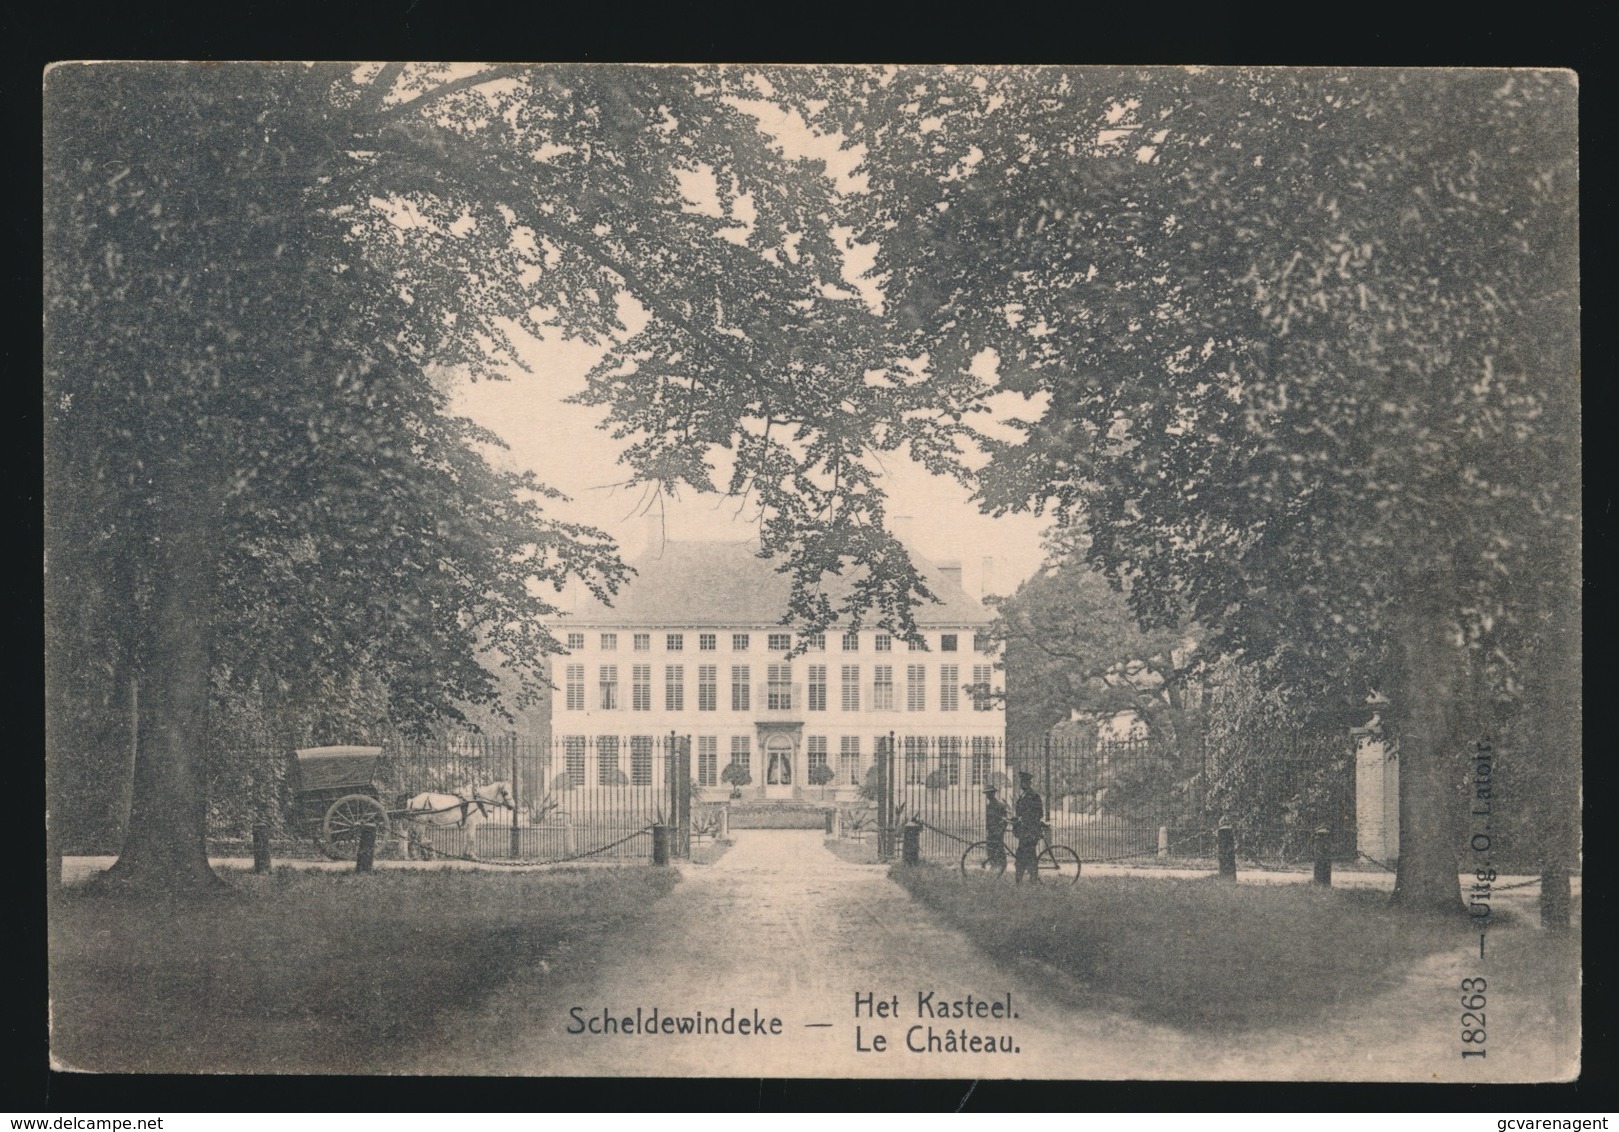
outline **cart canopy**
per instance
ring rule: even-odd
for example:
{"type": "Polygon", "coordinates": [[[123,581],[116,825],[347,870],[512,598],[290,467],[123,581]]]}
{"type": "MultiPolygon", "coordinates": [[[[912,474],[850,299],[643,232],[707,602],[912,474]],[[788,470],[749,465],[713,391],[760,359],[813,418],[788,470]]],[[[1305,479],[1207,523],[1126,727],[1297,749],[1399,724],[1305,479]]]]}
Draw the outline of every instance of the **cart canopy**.
{"type": "Polygon", "coordinates": [[[384,748],[372,746],[339,745],[296,750],[298,773],[298,790],[306,792],[352,787],[371,786],[376,776],[377,765],[384,748]]]}

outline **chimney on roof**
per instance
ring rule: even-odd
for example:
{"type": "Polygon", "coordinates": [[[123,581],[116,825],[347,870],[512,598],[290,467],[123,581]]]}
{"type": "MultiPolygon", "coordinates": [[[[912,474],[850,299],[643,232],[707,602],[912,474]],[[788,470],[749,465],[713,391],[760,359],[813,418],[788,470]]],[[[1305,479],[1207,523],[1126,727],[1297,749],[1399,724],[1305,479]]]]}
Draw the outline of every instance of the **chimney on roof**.
{"type": "Polygon", "coordinates": [[[954,585],[959,590],[962,585],[962,563],[958,561],[946,561],[939,564],[940,573],[944,576],[947,582],[954,585]]]}
{"type": "Polygon", "coordinates": [[[981,561],[980,580],[980,598],[986,597],[996,592],[993,583],[995,559],[991,556],[984,556],[981,561]]]}

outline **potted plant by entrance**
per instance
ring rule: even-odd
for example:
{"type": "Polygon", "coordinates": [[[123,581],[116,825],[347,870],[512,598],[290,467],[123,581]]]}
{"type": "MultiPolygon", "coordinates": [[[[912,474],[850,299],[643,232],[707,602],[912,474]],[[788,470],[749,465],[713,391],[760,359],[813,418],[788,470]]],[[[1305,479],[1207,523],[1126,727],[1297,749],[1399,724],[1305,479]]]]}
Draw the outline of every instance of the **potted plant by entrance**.
{"type": "Polygon", "coordinates": [[[728,763],[721,773],[720,778],[722,782],[732,787],[730,798],[739,800],[742,796],[741,788],[752,784],[751,775],[747,767],[736,762],[728,763]]]}

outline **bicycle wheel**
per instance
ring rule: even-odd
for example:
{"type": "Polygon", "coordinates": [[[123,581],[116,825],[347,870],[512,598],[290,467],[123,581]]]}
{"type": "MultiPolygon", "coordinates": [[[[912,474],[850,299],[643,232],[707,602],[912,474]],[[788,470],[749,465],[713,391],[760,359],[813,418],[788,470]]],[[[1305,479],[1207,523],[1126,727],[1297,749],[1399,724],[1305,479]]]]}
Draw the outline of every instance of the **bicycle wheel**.
{"type": "Polygon", "coordinates": [[[960,865],[962,876],[1002,876],[1006,870],[1008,862],[1004,849],[996,856],[991,856],[991,842],[981,841],[972,844],[963,853],[960,865]]]}
{"type": "Polygon", "coordinates": [[[1039,858],[1038,865],[1041,875],[1052,875],[1069,883],[1077,881],[1081,871],[1081,862],[1076,852],[1065,846],[1053,846],[1046,849],[1039,858]]]}

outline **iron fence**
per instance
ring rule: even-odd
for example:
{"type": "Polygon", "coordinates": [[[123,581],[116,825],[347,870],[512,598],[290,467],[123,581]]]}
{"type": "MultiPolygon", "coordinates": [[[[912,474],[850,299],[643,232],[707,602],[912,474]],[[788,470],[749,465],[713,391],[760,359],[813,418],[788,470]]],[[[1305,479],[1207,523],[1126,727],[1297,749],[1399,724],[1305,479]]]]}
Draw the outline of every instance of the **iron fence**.
{"type": "MultiPolygon", "coordinates": [[[[653,857],[653,826],[671,829],[670,852],[683,856],[689,849],[691,803],[689,742],[677,735],[602,735],[556,738],[456,734],[435,738],[381,737],[382,754],[366,782],[354,782],[352,792],[374,798],[387,823],[380,851],[421,859],[448,857],[485,861],[644,860],[653,857]]],[[[321,820],[328,808],[300,806],[296,776],[276,767],[292,755],[281,747],[238,762],[263,766],[255,780],[274,783],[273,792],[214,799],[210,814],[210,839],[223,851],[247,843],[252,826],[264,823],[286,838],[330,851],[331,825],[321,820]]]]}
{"type": "MultiPolygon", "coordinates": [[[[1142,739],[1109,740],[1053,739],[1027,744],[896,733],[881,742],[863,794],[884,855],[893,854],[899,826],[920,821],[922,859],[948,864],[987,833],[985,787],[993,785],[1009,808],[1016,806],[1019,776],[1026,772],[1041,800],[1052,843],[1071,846],[1084,861],[1214,858],[1217,827],[1228,824],[1236,831],[1239,855],[1256,864],[1292,865],[1311,860],[1314,830],[1329,828],[1338,857],[1353,857],[1355,846],[1354,773],[1352,749],[1296,747],[1294,757],[1241,761],[1217,768],[1168,744],[1142,739]]],[[[852,812],[841,823],[848,829],[852,812]]]]}
{"type": "MultiPolygon", "coordinates": [[[[876,840],[880,855],[894,856],[901,824],[922,822],[921,856],[946,864],[986,834],[985,787],[994,786],[1007,806],[1016,806],[1019,773],[1027,773],[1041,796],[1052,842],[1072,847],[1084,861],[1213,858],[1216,827],[1229,824],[1236,832],[1239,855],[1254,864],[1288,865],[1310,860],[1314,830],[1331,829],[1339,857],[1354,855],[1355,829],[1353,752],[1344,744],[1299,745],[1286,757],[1227,758],[1220,764],[1150,739],[1096,740],[1053,737],[1037,743],[1013,744],[991,736],[892,733],[878,740],[857,786],[802,786],[806,800],[835,811],[842,835],[876,840]]],[[[435,738],[385,737],[377,741],[384,753],[365,788],[388,816],[390,852],[419,857],[449,856],[487,861],[646,860],[653,856],[653,826],[666,826],[672,855],[687,855],[691,841],[726,828],[729,803],[694,795],[691,739],[672,733],[537,737],[454,734],[435,738]]],[[[296,777],[281,770],[292,752],[281,748],[235,761],[251,769],[252,788],[233,795],[215,790],[211,829],[216,846],[247,845],[251,827],[263,821],[319,847],[323,831],[297,819],[296,777]]]]}

